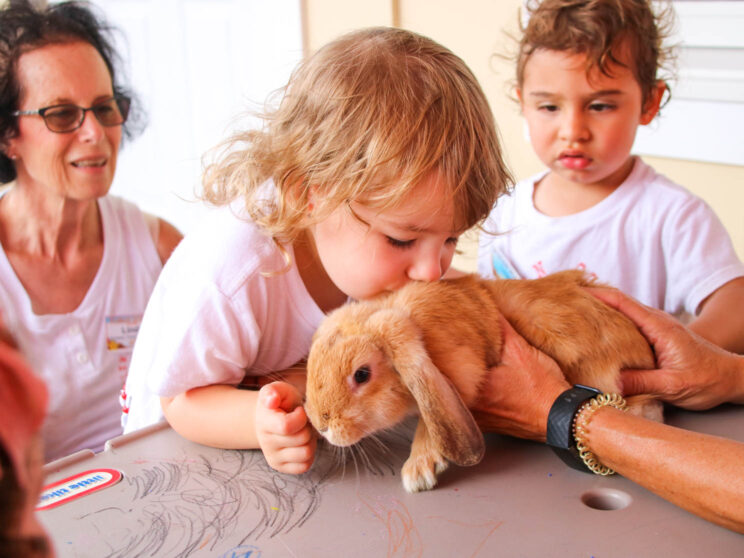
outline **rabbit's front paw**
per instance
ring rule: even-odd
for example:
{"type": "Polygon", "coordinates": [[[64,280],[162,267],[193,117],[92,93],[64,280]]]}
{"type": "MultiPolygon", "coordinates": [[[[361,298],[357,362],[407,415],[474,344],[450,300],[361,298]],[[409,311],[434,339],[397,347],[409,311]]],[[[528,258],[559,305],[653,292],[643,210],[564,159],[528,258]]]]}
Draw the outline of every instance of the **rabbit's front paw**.
{"type": "Polygon", "coordinates": [[[401,474],[404,487],[407,492],[412,493],[431,489],[437,484],[437,475],[446,470],[448,466],[448,462],[442,457],[438,455],[421,455],[417,456],[411,455],[404,464],[402,468],[401,474]]]}

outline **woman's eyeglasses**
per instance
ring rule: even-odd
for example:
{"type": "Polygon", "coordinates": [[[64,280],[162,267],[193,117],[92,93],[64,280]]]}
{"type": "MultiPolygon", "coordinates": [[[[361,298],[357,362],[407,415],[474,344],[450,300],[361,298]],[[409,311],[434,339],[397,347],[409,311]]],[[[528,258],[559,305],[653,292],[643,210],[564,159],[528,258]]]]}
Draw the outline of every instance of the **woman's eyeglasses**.
{"type": "Polygon", "coordinates": [[[110,127],[120,125],[126,121],[130,109],[131,99],[125,96],[115,96],[109,99],[86,108],[71,104],[56,105],[33,110],[15,111],[12,116],[35,115],[40,115],[43,119],[47,128],[51,131],[57,133],[65,133],[74,131],[81,127],[84,121],[87,111],[91,111],[102,126],[110,127]]]}

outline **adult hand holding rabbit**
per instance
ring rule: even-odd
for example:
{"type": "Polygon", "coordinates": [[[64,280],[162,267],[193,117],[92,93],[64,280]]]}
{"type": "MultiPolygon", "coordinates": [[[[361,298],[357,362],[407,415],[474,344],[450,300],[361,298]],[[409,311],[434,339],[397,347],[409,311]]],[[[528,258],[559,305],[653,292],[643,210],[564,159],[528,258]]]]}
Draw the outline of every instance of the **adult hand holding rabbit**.
{"type": "Polygon", "coordinates": [[[640,329],[655,349],[658,370],[627,370],[622,373],[624,395],[650,393],[669,403],[692,410],[708,409],[725,402],[744,403],[744,357],[723,350],[697,335],[661,311],[644,306],[615,289],[594,289],[590,292],[602,301],[627,315],[640,329]]]}
{"type": "Polygon", "coordinates": [[[570,387],[558,365],[554,360],[530,344],[517,332],[502,315],[500,320],[503,333],[502,361],[498,366],[491,368],[488,381],[484,388],[484,396],[478,406],[476,413],[482,413],[489,416],[488,424],[496,431],[518,437],[544,442],[546,438],[547,417],[552,404],[561,393],[570,387]]]}
{"type": "MultiPolygon", "coordinates": [[[[592,416],[590,429],[584,434],[584,443],[601,463],[677,505],[710,521],[744,534],[744,443],[681,429],[628,414],[611,407],[600,407],[592,416]]],[[[654,348],[660,371],[626,372],[625,386],[629,392],[652,391],[669,401],[691,409],[709,408],[721,402],[743,402],[744,357],[721,350],[688,331],[671,317],[648,309],[614,289],[591,289],[596,296],[623,312],[637,324],[654,348]]],[[[559,371],[552,359],[530,347],[512,330],[507,332],[502,358],[503,365],[493,368],[478,409],[504,423],[501,432],[535,440],[544,440],[550,406],[565,387],[556,382],[559,371]]]]}

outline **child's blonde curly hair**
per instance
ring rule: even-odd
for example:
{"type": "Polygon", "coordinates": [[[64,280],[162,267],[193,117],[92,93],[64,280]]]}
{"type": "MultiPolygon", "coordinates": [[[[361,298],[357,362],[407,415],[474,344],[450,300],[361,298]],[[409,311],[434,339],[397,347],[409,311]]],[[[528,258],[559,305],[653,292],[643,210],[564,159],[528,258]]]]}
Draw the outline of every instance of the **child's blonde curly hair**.
{"type": "Polygon", "coordinates": [[[518,50],[516,72],[517,88],[523,86],[525,67],[532,54],[539,49],[554,50],[586,55],[588,75],[594,68],[611,77],[611,65],[625,65],[618,58],[619,48],[628,47],[633,65],[630,69],[641,88],[643,107],[651,99],[659,79],[669,80],[673,72],[673,48],[663,46],[671,31],[674,21],[674,14],[670,4],[659,4],[655,11],[648,0],[532,0],[527,2],[528,22],[523,28],[518,50]],[[668,76],[659,75],[662,69],[667,69],[668,76]]]}
{"type": "Polygon", "coordinates": [[[204,196],[211,203],[224,204],[242,196],[251,217],[276,239],[292,242],[303,229],[322,219],[346,201],[357,201],[381,210],[394,206],[433,170],[439,172],[452,189],[458,230],[478,224],[487,216],[497,198],[509,188],[513,180],[504,163],[494,120],[485,96],[471,71],[461,59],[434,41],[410,31],[392,28],[371,28],[349,33],[326,45],[297,67],[290,79],[278,108],[263,113],[264,129],[239,132],[226,142],[223,157],[205,169],[204,196]],[[278,195],[269,197],[260,184],[272,178],[278,195]]]}

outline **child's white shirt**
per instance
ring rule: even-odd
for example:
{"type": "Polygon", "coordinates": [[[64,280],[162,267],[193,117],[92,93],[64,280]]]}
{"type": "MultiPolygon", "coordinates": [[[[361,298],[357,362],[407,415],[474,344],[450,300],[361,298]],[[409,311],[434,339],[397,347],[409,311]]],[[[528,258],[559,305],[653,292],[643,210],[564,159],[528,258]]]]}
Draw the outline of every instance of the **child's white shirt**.
{"type": "Polygon", "coordinates": [[[637,157],[629,177],[609,196],[591,208],[568,216],[550,217],[539,212],[532,203],[535,185],[547,172],[541,173],[518,183],[512,193],[498,199],[479,238],[478,273],[486,277],[495,277],[494,268],[521,278],[535,278],[566,269],[584,269],[601,281],[612,285],[648,305],[676,315],[686,312],[693,315],[705,298],[730,280],[744,275],[744,266],[737,256],[729,236],[719,219],[705,202],[658,173],[637,157]]]}
{"type": "Polygon", "coordinates": [[[172,397],[197,387],[219,384],[238,385],[245,375],[262,375],[287,369],[307,356],[313,334],[324,315],[308,293],[297,270],[291,246],[284,247],[292,262],[288,270],[285,256],[273,240],[240,214],[239,203],[210,212],[199,226],[186,235],[163,268],[145,312],[133,355],[122,401],[124,412],[122,418],[125,434],[163,419],[160,396],[172,397]]]}

